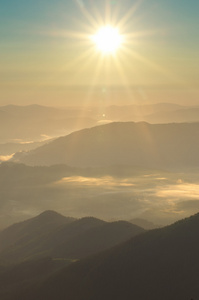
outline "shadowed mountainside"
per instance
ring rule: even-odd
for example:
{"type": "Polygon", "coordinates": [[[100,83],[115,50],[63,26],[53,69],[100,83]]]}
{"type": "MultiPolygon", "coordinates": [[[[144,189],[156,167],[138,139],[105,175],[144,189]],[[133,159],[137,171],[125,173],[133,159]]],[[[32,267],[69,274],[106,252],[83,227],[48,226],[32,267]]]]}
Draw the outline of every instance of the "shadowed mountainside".
{"type": "Polygon", "coordinates": [[[73,264],[53,276],[40,287],[36,289],[32,288],[27,292],[8,299],[21,299],[26,300],[39,299],[65,299],[76,300],[93,299],[98,300],[102,299],[106,300],[113,299],[118,300],[125,299],[154,300],[197,299],[199,292],[198,280],[199,278],[199,258],[198,254],[199,250],[199,214],[176,223],[170,226],[160,229],[152,230],[143,234],[139,235],[125,243],[108,251],[73,264]]]}
{"type": "Polygon", "coordinates": [[[15,246],[13,245],[30,243],[30,241],[40,240],[41,241],[49,235],[49,233],[54,233],[61,227],[74,221],[74,218],[65,217],[53,211],[45,211],[45,212],[35,217],[19,223],[14,224],[0,232],[0,252],[9,247],[12,249],[15,246]]]}
{"type": "Polygon", "coordinates": [[[65,163],[71,166],[82,167],[106,166],[118,164],[123,165],[136,165],[151,168],[168,168],[199,167],[199,141],[198,137],[199,131],[199,123],[169,124],[155,124],[126,122],[128,123],[113,123],[82,130],[71,134],[65,137],[59,138],[48,144],[27,153],[18,158],[19,161],[31,165],[49,165],[65,163]]]}
{"type": "Polygon", "coordinates": [[[94,253],[101,251],[116,245],[140,233],[145,232],[142,228],[127,222],[121,221],[109,223],[92,217],[87,217],[77,220],[65,217],[52,211],[47,211],[36,217],[20,223],[11,226],[0,233],[0,260],[8,262],[16,262],[39,257],[50,256],[56,258],[60,258],[75,259],[87,256],[94,253]]]}
{"type": "Polygon", "coordinates": [[[48,257],[41,259],[23,262],[19,264],[11,264],[0,266],[0,299],[8,299],[8,295],[16,293],[20,290],[26,291],[28,287],[34,284],[34,286],[41,285],[44,280],[49,277],[53,273],[73,262],[66,260],[54,260],[48,257]]]}

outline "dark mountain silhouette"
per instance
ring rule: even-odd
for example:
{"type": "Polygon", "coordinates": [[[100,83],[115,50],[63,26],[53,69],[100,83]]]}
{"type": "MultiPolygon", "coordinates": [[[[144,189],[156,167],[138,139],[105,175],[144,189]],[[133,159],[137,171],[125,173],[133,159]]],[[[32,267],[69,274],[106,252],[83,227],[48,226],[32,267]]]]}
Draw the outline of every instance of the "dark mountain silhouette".
{"type": "MultiPolygon", "coordinates": [[[[94,226],[85,231],[73,236],[68,239],[66,234],[66,240],[62,242],[60,247],[60,245],[55,246],[52,252],[53,257],[78,258],[82,258],[104,250],[112,247],[122,242],[127,240],[132,237],[145,231],[140,227],[130,223],[123,221],[110,222],[112,223],[104,222],[99,225],[101,226],[94,226]]],[[[84,218],[79,221],[81,222],[88,223],[89,218],[84,218]]],[[[75,223],[72,224],[75,225],[75,223]]]]}
{"type": "Polygon", "coordinates": [[[60,258],[75,259],[87,256],[111,247],[136,235],[144,231],[142,228],[124,221],[110,223],[91,217],[86,217],[78,220],[64,217],[52,211],[47,211],[32,219],[11,226],[0,233],[0,239],[1,247],[0,258],[2,261],[11,262],[21,261],[38,257],[50,256],[56,258],[60,258]]]}
{"type": "Polygon", "coordinates": [[[64,260],[53,260],[47,257],[47,258],[38,259],[38,260],[27,261],[19,264],[7,265],[0,266],[0,299],[7,299],[8,295],[16,292],[20,290],[24,291],[30,286],[34,284],[34,286],[39,285],[47,278],[53,273],[66,266],[71,262],[64,260]]]}
{"type": "Polygon", "coordinates": [[[22,222],[14,224],[0,232],[0,251],[9,247],[13,250],[15,245],[25,244],[26,245],[32,241],[39,240],[41,241],[47,237],[50,233],[55,232],[63,225],[73,222],[76,219],[72,218],[65,217],[53,211],[45,211],[40,215],[22,222]]]}
{"type": "Polygon", "coordinates": [[[82,130],[71,134],[65,137],[60,138],[48,144],[29,152],[20,159],[21,162],[32,165],[48,165],[64,163],[69,165],[78,167],[99,166],[108,166],[117,164],[124,165],[136,165],[151,168],[172,168],[195,167],[199,166],[199,141],[198,137],[199,131],[199,123],[167,124],[155,124],[126,122],[128,123],[113,123],[82,130]]]}
{"type": "Polygon", "coordinates": [[[38,288],[34,289],[34,287],[25,293],[22,293],[10,299],[37,300],[50,299],[91,300],[106,300],[113,299],[118,300],[125,299],[154,300],[197,299],[199,294],[199,287],[198,283],[199,275],[199,214],[176,223],[165,228],[152,230],[137,236],[125,243],[99,255],[83,260],[69,266],[53,276],[38,288]]]}

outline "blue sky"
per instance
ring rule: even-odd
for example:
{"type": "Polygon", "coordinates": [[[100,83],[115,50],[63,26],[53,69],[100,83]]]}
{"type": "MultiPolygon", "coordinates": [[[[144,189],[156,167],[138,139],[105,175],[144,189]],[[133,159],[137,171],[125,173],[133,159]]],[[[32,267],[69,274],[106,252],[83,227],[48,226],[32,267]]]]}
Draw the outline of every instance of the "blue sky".
{"type": "Polygon", "coordinates": [[[67,87],[83,86],[89,87],[93,74],[98,63],[97,53],[92,54],[96,57],[91,60],[86,54],[90,48],[89,42],[76,35],[73,36],[72,32],[87,35],[96,30],[85,15],[85,10],[97,21],[97,12],[105,22],[107,6],[113,17],[115,10],[119,11],[116,18],[118,22],[127,14],[129,10],[137,4],[137,8],[125,24],[125,34],[137,33],[137,37],[126,46],[138,56],[133,57],[127,54],[119,60],[123,75],[116,76],[116,67],[112,61],[107,59],[100,69],[98,78],[92,84],[96,86],[100,85],[141,86],[191,86],[196,89],[199,77],[197,65],[198,61],[199,39],[199,1],[193,0],[188,1],[182,0],[158,0],[137,1],[123,0],[98,1],[88,0],[59,1],[51,0],[11,0],[0,2],[0,64],[1,68],[0,75],[0,104],[11,102],[20,103],[32,102],[34,98],[41,99],[49,99],[51,94],[50,104],[60,97],[60,105],[68,97],[74,97],[68,94],[67,87]],[[108,64],[110,68],[109,73],[104,73],[108,64]],[[74,66],[70,65],[74,60],[74,66]]]}

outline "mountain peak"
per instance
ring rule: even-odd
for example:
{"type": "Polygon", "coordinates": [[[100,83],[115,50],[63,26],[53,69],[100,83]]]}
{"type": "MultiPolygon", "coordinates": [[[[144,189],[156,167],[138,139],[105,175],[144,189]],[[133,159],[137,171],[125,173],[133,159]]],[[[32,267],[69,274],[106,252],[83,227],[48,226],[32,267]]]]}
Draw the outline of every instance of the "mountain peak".
{"type": "Polygon", "coordinates": [[[43,211],[40,215],[39,213],[38,217],[56,217],[61,216],[62,217],[64,216],[52,210],[45,210],[47,211],[43,211]]]}
{"type": "Polygon", "coordinates": [[[74,218],[70,217],[63,216],[63,215],[52,210],[46,210],[34,218],[33,219],[37,221],[46,223],[59,222],[63,223],[61,222],[67,223],[75,220],[74,218]]]}

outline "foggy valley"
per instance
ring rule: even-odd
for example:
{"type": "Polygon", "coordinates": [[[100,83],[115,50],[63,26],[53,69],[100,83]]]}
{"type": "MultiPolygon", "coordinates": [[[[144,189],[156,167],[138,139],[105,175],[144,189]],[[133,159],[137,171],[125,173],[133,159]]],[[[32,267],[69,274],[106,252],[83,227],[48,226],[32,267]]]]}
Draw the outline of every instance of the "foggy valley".
{"type": "MultiPolygon", "coordinates": [[[[82,297],[73,293],[71,288],[60,293],[59,300],[68,295],[72,299],[87,299],[97,298],[96,292],[104,299],[109,299],[97,287],[87,293],[87,281],[79,283],[79,275],[90,267],[91,261],[96,259],[105,279],[103,263],[108,264],[105,268],[107,274],[111,260],[107,249],[112,249],[118,266],[120,259],[125,266],[122,249],[129,246],[123,243],[130,239],[133,247],[134,236],[141,235],[144,243],[158,243],[158,239],[164,239],[165,231],[169,234],[181,236],[181,231],[174,233],[177,225],[165,226],[197,213],[199,209],[199,177],[198,173],[199,161],[198,154],[199,150],[197,112],[198,108],[182,107],[166,104],[157,105],[112,107],[105,108],[107,119],[95,109],[52,108],[35,105],[23,107],[19,106],[1,107],[1,111],[9,115],[1,123],[0,206],[0,277],[2,282],[0,290],[1,299],[29,299],[42,297],[55,300],[53,287],[59,289],[56,276],[64,276],[67,285],[81,285],[84,292],[82,297]],[[163,115],[173,121],[156,123],[159,118],[164,120],[163,115]],[[75,279],[71,283],[71,276],[66,272],[74,272],[75,279]],[[182,117],[183,122],[173,120],[177,115],[182,117]],[[154,122],[150,123],[145,122],[152,117],[154,117],[154,122]],[[53,280],[52,291],[49,285],[49,280],[53,280]],[[95,254],[97,258],[88,259],[95,254]],[[47,280],[51,274],[53,279],[47,280]],[[153,232],[143,235],[146,231],[153,232]],[[189,123],[186,118],[192,118],[189,123]],[[13,298],[15,293],[17,298],[13,298]]],[[[128,289],[126,283],[122,283],[123,293],[138,295],[128,289]]],[[[143,274],[132,275],[135,280],[144,280],[143,274]]],[[[110,286],[110,293],[116,300],[121,298],[112,291],[110,286]]],[[[163,289],[159,288],[153,294],[156,298],[163,289]]],[[[142,265],[147,258],[144,251],[142,265]]],[[[156,268],[165,263],[160,261],[156,268]]],[[[146,290],[153,285],[152,280],[146,290]]],[[[139,245],[141,253],[145,250],[139,245]]],[[[151,252],[149,244],[146,249],[151,252]]],[[[182,221],[182,227],[187,224],[182,221]]],[[[122,272],[119,266],[117,272],[122,272]]],[[[198,214],[194,218],[198,221],[198,214]]],[[[141,243],[135,239],[135,243],[141,243]]],[[[144,293],[141,297],[147,297],[144,293]]]]}
{"type": "Polygon", "coordinates": [[[0,10],[0,300],[190,300],[199,300],[199,95],[198,53],[199,1],[163,0],[94,0],[51,0],[17,1],[1,1],[0,10]]]}

